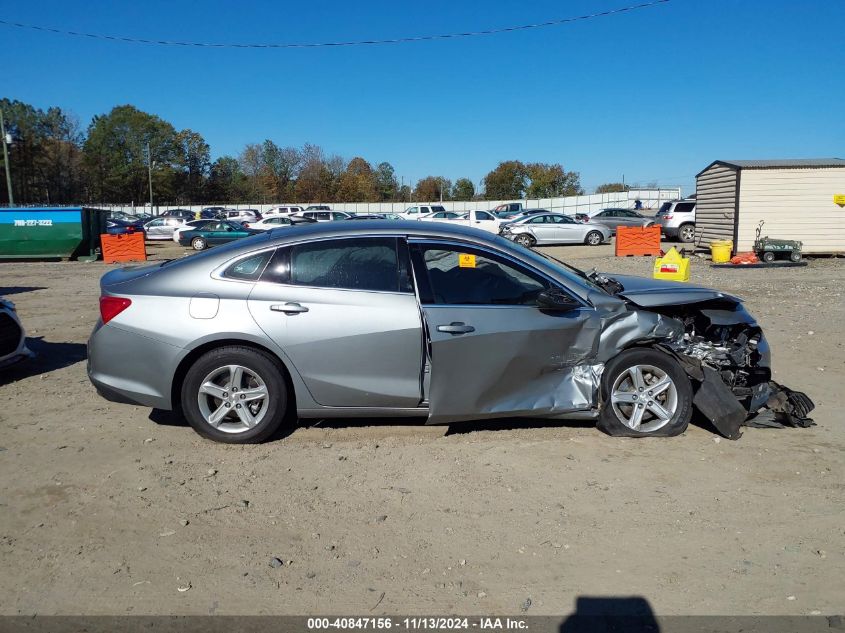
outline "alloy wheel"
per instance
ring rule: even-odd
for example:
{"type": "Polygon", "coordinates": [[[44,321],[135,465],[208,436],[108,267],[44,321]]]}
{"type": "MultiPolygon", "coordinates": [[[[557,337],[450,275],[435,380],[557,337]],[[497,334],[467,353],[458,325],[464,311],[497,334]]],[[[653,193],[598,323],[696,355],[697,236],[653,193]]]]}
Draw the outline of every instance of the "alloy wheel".
{"type": "Polygon", "coordinates": [[[255,371],[240,365],[225,365],[209,373],[201,383],[197,397],[200,412],[207,423],[217,430],[228,433],[241,433],[253,428],[261,422],[267,412],[269,392],[265,383],[255,371]]]}
{"type": "Polygon", "coordinates": [[[663,370],[652,365],[633,365],[622,372],[615,380],[611,389],[610,399],[612,408],[619,421],[632,430],[644,433],[654,432],[666,426],[672,419],[678,407],[678,390],[672,378],[663,370]]]}

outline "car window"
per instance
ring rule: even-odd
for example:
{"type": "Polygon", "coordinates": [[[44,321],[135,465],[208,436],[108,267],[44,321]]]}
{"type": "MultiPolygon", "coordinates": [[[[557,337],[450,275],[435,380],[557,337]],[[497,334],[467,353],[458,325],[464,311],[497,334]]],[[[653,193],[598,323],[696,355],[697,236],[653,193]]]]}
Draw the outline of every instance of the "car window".
{"type": "Polygon", "coordinates": [[[548,216],[542,215],[538,215],[536,216],[531,216],[526,222],[526,224],[530,223],[531,224],[541,224],[546,222],[546,217],[548,216]]]}
{"type": "Polygon", "coordinates": [[[346,218],[347,217],[345,214],[337,212],[333,212],[332,215],[334,220],[341,220],[346,218]]]}
{"type": "Polygon", "coordinates": [[[695,207],[695,203],[678,203],[675,208],[675,212],[683,213],[692,211],[695,207]]]}
{"type": "Polygon", "coordinates": [[[224,271],[222,276],[231,279],[251,281],[255,281],[260,277],[272,255],[274,251],[266,251],[266,252],[251,256],[240,260],[231,265],[224,271]]]}
{"type": "Polygon", "coordinates": [[[410,288],[407,282],[400,283],[400,270],[397,239],[393,238],[356,238],[350,239],[327,240],[291,246],[289,250],[289,268],[286,273],[282,255],[270,265],[268,279],[296,285],[343,289],[396,292],[409,292],[410,288]],[[287,274],[288,281],[278,276],[287,274]]]}
{"type": "Polygon", "coordinates": [[[570,224],[575,222],[569,217],[560,215],[555,216],[546,216],[550,222],[557,224],[570,224]]]}
{"type": "Polygon", "coordinates": [[[477,211],[476,214],[476,219],[479,220],[494,220],[494,217],[489,213],[485,211],[477,211]]]}
{"type": "Polygon", "coordinates": [[[155,219],[150,222],[149,222],[148,226],[152,227],[156,227],[161,226],[164,224],[164,219],[158,218],[159,219],[155,219]]]}
{"type": "Polygon", "coordinates": [[[539,293],[551,286],[548,282],[524,268],[482,250],[449,245],[419,245],[416,251],[421,258],[427,275],[427,284],[420,284],[421,300],[425,303],[452,305],[535,305],[539,293]]]}

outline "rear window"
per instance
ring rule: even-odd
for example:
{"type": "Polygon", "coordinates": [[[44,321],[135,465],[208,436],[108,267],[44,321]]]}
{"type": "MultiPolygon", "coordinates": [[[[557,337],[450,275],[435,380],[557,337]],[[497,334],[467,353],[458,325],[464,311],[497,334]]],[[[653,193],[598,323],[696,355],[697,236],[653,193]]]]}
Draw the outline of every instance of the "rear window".
{"type": "Polygon", "coordinates": [[[240,260],[229,266],[223,273],[223,277],[231,279],[249,281],[254,281],[258,280],[265,268],[273,253],[271,250],[266,252],[251,256],[240,260]]]}
{"type": "Polygon", "coordinates": [[[693,211],[696,203],[678,203],[675,208],[675,212],[684,213],[693,211]]]}
{"type": "Polygon", "coordinates": [[[408,265],[401,266],[404,272],[400,276],[400,266],[398,252],[398,241],[394,238],[356,238],[350,239],[326,240],[312,243],[295,245],[287,249],[280,249],[264,276],[263,280],[272,282],[326,288],[394,292],[412,292],[408,279],[408,265]]]}

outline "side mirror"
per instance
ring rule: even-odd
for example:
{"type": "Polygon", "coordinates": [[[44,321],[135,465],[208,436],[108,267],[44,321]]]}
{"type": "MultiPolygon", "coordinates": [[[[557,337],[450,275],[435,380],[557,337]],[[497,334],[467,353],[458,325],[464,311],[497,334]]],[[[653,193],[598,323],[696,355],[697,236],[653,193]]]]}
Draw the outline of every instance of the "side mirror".
{"type": "Polygon", "coordinates": [[[559,311],[570,311],[582,305],[574,299],[568,294],[557,288],[552,288],[541,292],[537,297],[537,304],[540,309],[559,311]]]}

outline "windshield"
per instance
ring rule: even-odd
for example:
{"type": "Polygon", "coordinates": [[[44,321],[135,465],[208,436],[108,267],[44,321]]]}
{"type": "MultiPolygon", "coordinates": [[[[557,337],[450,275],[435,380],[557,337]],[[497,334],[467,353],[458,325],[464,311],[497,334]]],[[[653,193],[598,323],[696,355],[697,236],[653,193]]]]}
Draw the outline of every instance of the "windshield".
{"type": "Polygon", "coordinates": [[[598,283],[589,275],[580,269],[545,253],[526,247],[501,237],[497,236],[496,240],[504,243],[509,248],[519,250],[522,255],[536,261],[542,261],[548,265],[549,263],[566,277],[572,279],[573,277],[578,278],[573,280],[592,289],[604,292],[608,292],[602,285],[598,283]]]}

